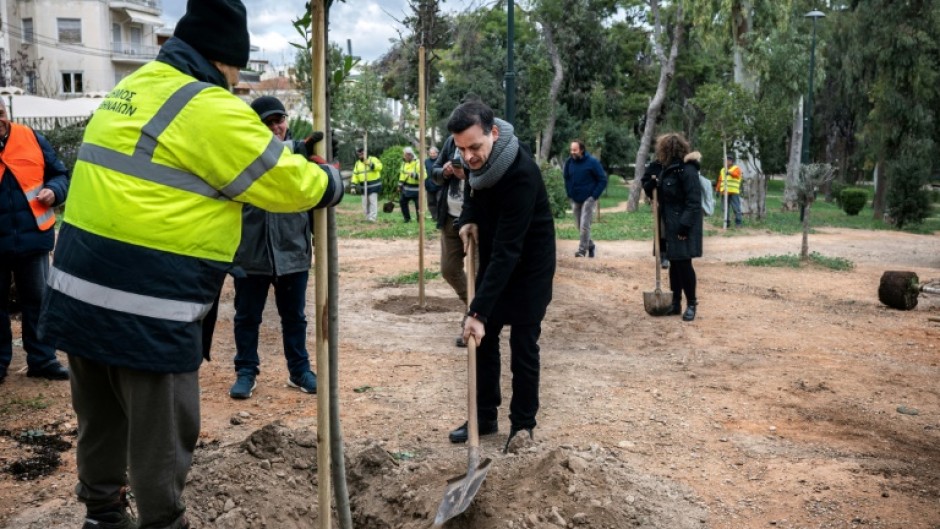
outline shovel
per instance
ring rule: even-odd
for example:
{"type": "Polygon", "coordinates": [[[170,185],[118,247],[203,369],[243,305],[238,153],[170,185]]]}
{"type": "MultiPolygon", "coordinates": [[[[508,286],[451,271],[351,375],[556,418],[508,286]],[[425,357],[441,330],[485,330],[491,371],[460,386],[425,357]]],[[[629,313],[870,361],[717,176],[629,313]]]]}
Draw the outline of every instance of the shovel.
{"type": "MultiPolygon", "coordinates": [[[[464,512],[469,506],[482,485],[489,470],[492,461],[488,458],[480,462],[481,457],[480,453],[476,393],[476,340],[472,337],[467,341],[468,359],[468,469],[466,473],[448,480],[444,493],[444,497],[435,518],[433,528],[440,528],[448,520],[464,512]]],[[[475,285],[475,246],[471,238],[466,258],[466,266],[468,286],[468,300],[473,300],[475,285]]]]}
{"type": "Polygon", "coordinates": [[[656,187],[653,191],[652,203],[654,224],[654,246],[656,277],[656,284],[654,292],[643,292],[644,306],[647,313],[652,316],[663,316],[669,314],[672,304],[672,292],[661,290],[661,268],[660,237],[659,233],[660,225],[660,219],[656,187]]]}

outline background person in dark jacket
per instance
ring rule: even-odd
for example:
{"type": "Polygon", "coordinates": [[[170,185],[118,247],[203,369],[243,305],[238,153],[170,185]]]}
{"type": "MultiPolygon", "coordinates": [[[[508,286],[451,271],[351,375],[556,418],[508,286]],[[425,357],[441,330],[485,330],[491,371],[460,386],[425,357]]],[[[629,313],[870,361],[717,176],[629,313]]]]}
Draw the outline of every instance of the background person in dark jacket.
{"type": "Polygon", "coordinates": [[[425,167],[424,184],[426,192],[426,199],[428,211],[431,213],[432,219],[436,225],[438,220],[437,201],[440,194],[441,186],[436,183],[432,177],[432,173],[433,167],[439,155],[438,149],[432,146],[428,150],[428,158],[424,160],[425,167]]]}
{"type": "MultiPolygon", "coordinates": [[[[539,404],[540,365],[538,340],[541,332],[541,322],[551,299],[556,257],[554,223],[544,182],[538,166],[521,147],[511,124],[495,118],[492,110],[481,101],[467,101],[453,110],[447,125],[465,165],[470,171],[468,180],[471,190],[467,195],[459,221],[461,238],[466,242],[472,237],[478,245],[480,266],[476,281],[476,291],[465,323],[464,340],[477,340],[477,398],[480,435],[497,432],[497,408],[501,404],[499,335],[506,324],[511,326],[510,337],[512,381],[509,442],[518,431],[527,430],[531,439],[539,404]]],[[[465,424],[450,433],[451,442],[463,442],[468,438],[465,424]]]]}
{"type": "MultiPolygon", "coordinates": [[[[463,304],[467,304],[467,279],[464,267],[465,249],[459,235],[457,223],[462,211],[466,184],[466,175],[459,154],[454,145],[453,136],[448,136],[431,171],[431,177],[441,188],[437,206],[437,226],[441,233],[441,256],[440,263],[442,276],[454,290],[463,304]]],[[[460,332],[455,341],[457,347],[467,347],[463,335],[463,322],[461,322],[460,332]]]]}
{"type": "Polygon", "coordinates": [[[580,233],[579,246],[575,256],[582,257],[586,255],[592,259],[595,255],[595,245],[591,237],[591,226],[596,205],[607,184],[607,177],[606,173],[598,160],[586,152],[584,143],[580,140],[573,140],[570,145],[570,156],[565,164],[563,172],[567,195],[571,202],[575,224],[580,233]]]}
{"type": "MultiPolygon", "coordinates": [[[[260,326],[269,288],[274,287],[276,307],[281,320],[282,342],[289,373],[288,384],[306,393],[317,393],[317,376],[312,372],[306,347],[306,330],[305,303],[312,253],[312,220],[309,212],[293,213],[271,213],[247,204],[242,211],[243,223],[242,238],[234,261],[247,275],[234,278],[235,292],[235,307],[234,328],[236,351],[235,360],[236,381],[230,390],[230,397],[237,399],[250,399],[255,388],[260,362],[258,350],[260,326]]],[[[268,128],[282,141],[287,141],[286,113],[280,101],[270,96],[263,96],[254,100],[251,105],[268,128]]],[[[293,149],[296,154],[307,154],[303,142],[293,142],[293,149]]]]}
{"type": "Polygon", "coordinates": [[[656,159],[663,168],[658,174],[647,170],[640,182],[649,196],[656,187],[660,205],[663,231],[666,244],[665,253],[670,263],[669,273],[670,287],[673,293],[673,302],[670,314],[682,314],[684,322],[694,320],[697,308],[696,285],[696,276],[691,259],[702,256],[703,238],[703,217],[701,207],[701,186],[698,178],[700,153],[690,151],[689,144],[681,134],[669,133],[658,137],[656,143],[656,159]],[[688,306],[683,314],[681,308],[681,297],[684,292],[688,306]]]}
{"type": "Polygon", "coordinates": [[[55,244],[53,208],[65,202],[68,188],[68,171],[46,139],[28,127],[10,122],[5,104],[0,100],[0,198],[0,384],[6,378],[13,350],[9,303],[12,279],[15,283],[22,316],[22,335],[27,364],[27,376],[66,381],[70,373],[57,360],[54,346],[36,336],[42,297],[49,273],[49,253],[55,244]]]}

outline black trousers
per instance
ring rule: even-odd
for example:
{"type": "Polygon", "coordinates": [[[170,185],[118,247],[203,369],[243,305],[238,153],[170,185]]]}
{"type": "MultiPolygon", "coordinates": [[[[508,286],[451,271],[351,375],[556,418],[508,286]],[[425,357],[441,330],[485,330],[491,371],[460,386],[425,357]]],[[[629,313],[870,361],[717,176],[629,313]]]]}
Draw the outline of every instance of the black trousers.
{"type": "Polygon", "coordinates": [[[686,300],[688,305],[697,305],[696,290],[696,276],[691,259],[685,259],[683,260],[670,260],[669,277],[670,285],[673,295],[673,304],[681,304],[681,293],[685,293],[686,300]]]}
{"type": "MultiPolygon", "coordinates": [[[[511,326],[509,339],[511,352],[510,365],[512,376],[512,395],[510,403],[510,421],[513,428],[534,428],[536,424],[536,416],[539,406],[540,349],[538,343],[541,331],[541,322],[532,324],[511,326]]],[[[500,357],[500,334],[505,324],[498,322],[488,322],[485,326],[485,336],[477,350],[477,394],[478,416],[480,421],[489,421],[496,420],[501,402],[500,379],[501,366],[500,357]]]]}

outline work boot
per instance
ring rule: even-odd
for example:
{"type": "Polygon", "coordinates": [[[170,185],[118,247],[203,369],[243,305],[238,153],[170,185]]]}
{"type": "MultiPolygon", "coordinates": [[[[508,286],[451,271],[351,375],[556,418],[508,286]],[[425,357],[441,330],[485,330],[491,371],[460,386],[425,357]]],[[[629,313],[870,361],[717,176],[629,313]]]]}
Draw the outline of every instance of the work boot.
{"type": "Polygon", "coordinates": [[[593,258],[595,257],[595,253],[596,245],[593,243],[591,243],[588,249],[587,257],[589,258],[593,258]]]}
{"type": "Polygon", "coordinates": [[[581,257],[585,257],[585,252],[581,250],[578,250],[574,255],[576,258],[581,257]]]}
{"type": "Polygon", "coordinates": [[[49,380],[69,380],[69,373],[68,369],[61,365],[58,361],[54,361],[53,363],[41,368],[27,370],[27,377],[38,378],[43,378],[49,380]]]}
{"type": "MultiPolygon", "coordinates": [[[[469,436],[468,423],[468,421],[449,433],[449,439],[451,443],[459,444],[467,442],[469,436]]],[[[494,420],[480,420],[478,426],[479,435],[482,436],[497,433],[498,429],[498,421],[494,419],[494,420]]]]}
{"type": "Polygon", "coordinates": [[[234,383],[230,390],[230,397],[234,399],[247,399],[251,397],[254,389],[256,388],[256,376],[253,374],[238,374],[235,384],[234,383]]]}
{"type": "Polygon", "coordinates": [[[696,312],[697,304],[689,303],[687,308],[682,317],[683,321],[689,322],[694,320],[696,316],[696,312]]]}
{"type": "Polygon", "coordinates": [[[313,372],[308,370],[303,373],[299,376],[290,376],[288,382],[289,387],[299,388],[302,392],[310,394],[317,394],[317,380],[316,376],[313,372]]]}
{"type": "Polygon", "coordinates": [[[130,505],[127,498],[126,490],[122,490],[120,494],[120,498],[117,503],[94,511],[88,511],[82,529],[138,529],[137,518],[128,512],[130,505]]]}

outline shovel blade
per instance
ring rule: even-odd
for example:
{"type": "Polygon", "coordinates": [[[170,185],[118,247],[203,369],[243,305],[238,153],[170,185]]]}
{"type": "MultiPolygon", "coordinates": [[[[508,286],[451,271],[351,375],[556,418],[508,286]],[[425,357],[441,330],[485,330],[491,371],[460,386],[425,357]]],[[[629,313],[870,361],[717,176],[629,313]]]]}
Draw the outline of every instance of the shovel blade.
{"type": "Polygon", "coordinates": [[[656,289],[655,291],[643,293],[644,301],[644,307],[647,313],[652,316],[663,316],[668,314],[671,309],[673,296],[672,292],[656,289]]]}
{"type": "Polygon", "coordinates": [[[480,465],[463,475],[450,479],[445,487],[444,496],[435,519],[433,527],[439,528],[448,520],[464,512],[469,506],[482,485],[490,468],[491,459],[486,459],[480,465]]]}

